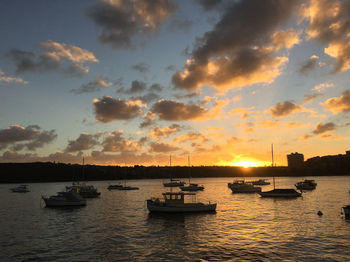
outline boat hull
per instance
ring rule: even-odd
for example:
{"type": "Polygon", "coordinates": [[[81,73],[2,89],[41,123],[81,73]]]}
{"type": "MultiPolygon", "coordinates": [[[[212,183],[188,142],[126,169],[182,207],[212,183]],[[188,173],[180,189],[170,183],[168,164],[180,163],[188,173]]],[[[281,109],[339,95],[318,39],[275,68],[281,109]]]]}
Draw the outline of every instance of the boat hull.
{"type": "Polygon", "coordinates": [[[301,197],[302,194],[298,192],[293,189],[274,189],[274,190],[262,192],[259,193],[261,197],[266,197],[283,198],[292,198],[301,197]]]}
{"type": "Polygon", "coordinates": [[[86,205],[86,201],[62,201],[52,200],[45,198],[43,198],[43,199],[45,203],[46,207],[67,207],[80,206],[84,206],[86,205]]]}
{"type": "Polygon", "coordinates": [[[151,200],[147,200],[147,207],[150,212],[172,213],[185,213],[192,212],[190,213],[197,212],[215,212],[217,204],[191,204],[180,206],[167,206],[163,204],[165,203],[160,203],[158,204],[151,200]]]}
{"type": "Polygon", "coordinates": [[[237,188],[231,187],[230,190],[231,188],[232,193],[257,193],[261,192],[261,188],[260,187],[248,188],[237,188]]]}
{"type": "Polygon", "coordinates": [[[344,212],[345,219],[350,219],[350,205],[349,205],[342,207],[342,208],[344,212]]]}

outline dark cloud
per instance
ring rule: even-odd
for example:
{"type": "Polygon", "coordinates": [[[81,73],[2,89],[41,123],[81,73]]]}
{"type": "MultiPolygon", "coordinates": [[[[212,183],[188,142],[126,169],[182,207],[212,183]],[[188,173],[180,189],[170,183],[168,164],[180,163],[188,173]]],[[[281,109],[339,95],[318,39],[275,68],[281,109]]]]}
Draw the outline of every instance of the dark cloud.
{"type": "Polygon", "coordinates": [[[205,33],[202,37],[197,39],[196,45],[192,52],[192,58],[186,65],[184,69],[184,73],[177,72],[173,75],[172,82],[178,88],[189,90],[195,90],[199,88],[203,85],[209,85],[218,89],[225,89],[258,83],[271,83],[280,73],[280,68],[289,58],[276,56],[276,52],[281,48],[290,48],[299,41],[296,31],[291,30],[287,31],[276,31],[286,24],[299,4],[298,0],[287,1],[281,0],[248,0],[246,1],[234,1],[231,6],[227,9],[212,31],[205,33]]]}
{"type": "Polygon", "coordinates": [[[159,92],[161,92],[164,88],[164,87],[157,83],[155,83],[151,85],[149,89],[152,91],[159,92]]]}
{"type": "Polygon", "coordinates": [[[117,93],[130,94],[140,93],[146,90],[147,87],[145,82],[134,80],[131,85],[130,89],[126,89],[123,87],[120,88],[116,91],[117,93]]]}
{"type": "Polygon", "coordinates": [[[151,92],[151,93],[146,94],[142,96],[131,97],[130,99],[135,100],[140,100],[144,103],[148,103],[159,99],[159,95],[158,95],[155,93],[151,92]]]}
{"type": "Polygon", "coordinates": [[[65,62],[73,63],[73,65],[68,66],[68,68],[63,69],[63,72],[76,76],[83,75],[88,73],[89,68],[83,65],[83,63],[92,62],[98,62],[98,60],[93,53],[89,51],[76,46],[69,45],[62,43],[55,42],[48,40],[50,41],[43,42],[39,44],[40,49],[44,51],[38,55],[32,52],[29,52],[16,49],[12,49],[9,53],[8,56],[12,59],[16,66],[16,72],[18,73],[39,71],[40,72],[58,69],[65,62]]]}
{"type": "Polygon", "coordinates": [[[140,64],[136,64],[131,67],[132,69],[141,73],[146,73],[150,71],[150,65],[149,65],[145,63],[138,63],[140,64]]]}
{"type": "Polygon", "coordinates": [[[80,88],[76,89],[73,89],[69,92],[76,94],[78,94],[87,93],[100,91],[105,88],[111,87],[114,84],[108,80],[108,78],[100,76],[97,76],[95,80],[90,82],[86,84],[82,84],[80,88]]]}
{"type": "Polygon", "coordinates": [[[305,95],[305,97],[304,101],[307,103],[308,103],[319,97],[321,97],[325,95],[321,93],[315,93],[317,94],[313,94],[305,95]]]}
{"type": "Polygon", "coordinates": [[[168,71],[176,71],[177,68],[176,65],[170,65],[166,67],[165,70],[168,71]]]}
{"type": "Polygon", "coordinates": [[[289,101],[285,101],[277,104],[273,107],[272,107],[268,110],[274,118],[275,117],[279,117],[286,116],[295,112],[301,111],[302,109],[302,107],[293,103],[294,102],[289,101]]]}
{"type": "Polygon", "coordinates": [[[114,120],[128,120],[134,118],[138,116],[142,113],[141,107],[141,103],[137,101],[128,101],[122,100],[118,98],[114,98],[107,96],[103,96],[102,99],[94,99],[93,103],[95,115],[97,120],[105,123],[110,122],[114,120]]]}
{"type": "Polygon", "coordinates": [[[125,47],[130,49],[133,45],[133,37],[138,34],[144,34],[156,32],[158,31],[163,21],[167,19],[175,10],[175,5],[169,0],[148,0],[130,1],[128,0],[114,1],[101,0],[89,9],[89,15],[95,23],[102,27],[103,32],[99,37],[99,39],[102,43],[109,44],[116,48],[125,47]]]}
{"type": "Polygon", "coordinates": [[[197,119],[203,118],[208,111],[200,106],[191,104],[186,104],[170,100],[161,100],[153,104],[151,111],[152,112],[158,115],[159,119],[164,120],[173,121],[177,121],[197,119]]]}
{"type": "Polygon", "coordinates": [[[337,97],[331,98],[327,100],[323,103],[323,106],[327,109],[331,111],[335,114],[341,113],[344,112],[350,112],[350,90],[345,90],[340,97],[337,97]]]}
{"type": "Polygon", "coordinates": [[[143,149],[142,145],[145,141],[143,139],[141,145],[139,141],[134,141],[123,138],[123,132],[121,131],[116,131],[111,133],[106,137],[105,138],[103,142],[103,152],[136,152],[143,149]]]}
{"type": "Polygon", "coordinates": [[[328,0],[323,0],[321,1],[310,1],[310,5],[305,9],[304,15],[310,22],[307,31],[311,39],[316,39],[324,44],[328,44],[328,47],[324,49],[326,54],[336,59],[336,65],[333,72],[341,72],[350,69],[350,3],[348,0],[344,1],[328,0]]]}
{"type": "Polygon", "coordinates": [[[167,137],[179,132],[181,130],[181,126],[176,124],[174,124],[168,127],[167,126],[161,127],[156,127],[150,130],[150,136],[156,139],[159,139],[163,137],[167,137]]]}
{"type": "Polygon", "coordinates": [[[139,126],[140,128],[144,128],[154,125],[155,123],[156,114],[155,114],[151,112],[147,112],[139,126]]]}
{"type": "Polygon", "coordinates": [[[315,69],[317,67],[318,63],[317,64],[318,58],[318,56],[311,56],[309,59],[304,62],[298,70],[298,72],[302,74],[306,74],[311,71],[315,69]]]}
{"type": "Polygon", "coordinates": [[[334,123],[330,122],[324,124],[323,123],[319,123],[315,128],[313,131],[313,133],[317,135],[322,134],[326,132],[332,131],[336,129],[336,125],[334,123]]]}
{"type": "Polygon", "coordinates": [[[161,142],[157,143],[158,142],[154,142],[150,144],[149,148],[149,152],[163,153],[176,151],[180,149],[180,148],[177,147],[172,145],[161,142]]]}
{"type": "Polygon", "coordinates": [[[10,146],[14,149],[19,150],[26,148],[29,150],[34,150],[42,147],[46,144],[50,143],[58,137],[54,129],[50,131],[43,130],[37,125],[30,125],[25,128],[18,125],[10,126],[8,128],[0,130],[0,149],[4,149],[10,146]]]}
{"type": "Polygon", "coordinates": [[[99,144],[98,138],[99,138],[101,134],[100,133],[93,135],[92,135],[85,133],[81,133],[77,139],[75,140],[71,140],[69,141],[66,149],[65,148],[65,152],[77,152],[90,149],[99,144]]]}

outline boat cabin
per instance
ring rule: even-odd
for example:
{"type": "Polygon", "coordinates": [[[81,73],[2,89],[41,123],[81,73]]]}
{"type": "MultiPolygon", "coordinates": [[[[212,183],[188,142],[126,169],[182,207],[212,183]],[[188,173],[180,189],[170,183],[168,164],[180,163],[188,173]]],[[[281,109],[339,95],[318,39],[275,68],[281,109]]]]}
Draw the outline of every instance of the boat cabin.
{"type": "Polygon", "coordinates": [[[189,195],[192,196],[192,202],[195,202],[194,199],[196,195],[195,193],[174,192],[173,192],[165,192],[167,193],[163,193],[164,200],[166,204],[171,205],[183,205],[185,202],[185,195],[189,195]]]}

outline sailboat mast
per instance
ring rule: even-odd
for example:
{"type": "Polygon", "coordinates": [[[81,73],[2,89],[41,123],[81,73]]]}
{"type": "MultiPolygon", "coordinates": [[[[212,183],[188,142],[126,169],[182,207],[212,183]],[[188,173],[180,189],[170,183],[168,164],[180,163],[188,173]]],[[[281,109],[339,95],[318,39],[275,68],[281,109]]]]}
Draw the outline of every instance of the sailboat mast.
{"type": "Polygon", "coordinates": [[[188,156],[188,160],[189,174],[189,184],[190,182],[191,174],[190,161],[190,153],[188,156]]]}
{"type": "MultiPolygon", "coordinates": [[[[274,165],[274,161],[273,148],[273,144],[271,144],[271,148],[272,160],[271,166],[273,167],[274,165]]],[[[275,190],[275,178],[273,173],[273,186],[275,190]]]]}

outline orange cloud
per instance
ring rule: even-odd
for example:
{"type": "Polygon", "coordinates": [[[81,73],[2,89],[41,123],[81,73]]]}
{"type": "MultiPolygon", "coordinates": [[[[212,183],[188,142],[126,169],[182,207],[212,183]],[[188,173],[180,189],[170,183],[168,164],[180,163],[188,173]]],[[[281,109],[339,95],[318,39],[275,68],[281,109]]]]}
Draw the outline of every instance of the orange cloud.
{"type": "Polygon", "coordinates": [[[333,114],[337,114],[343,112],[350,112],[350,90],[345,90],[340,97],[334,97],[327,100],[322,104],[326,109],[332,111],[333,114]]]}

